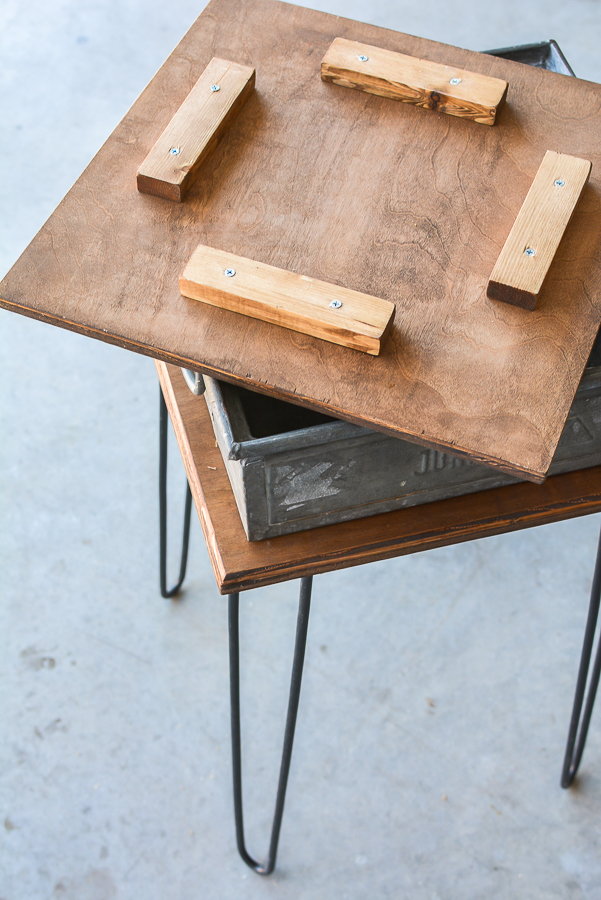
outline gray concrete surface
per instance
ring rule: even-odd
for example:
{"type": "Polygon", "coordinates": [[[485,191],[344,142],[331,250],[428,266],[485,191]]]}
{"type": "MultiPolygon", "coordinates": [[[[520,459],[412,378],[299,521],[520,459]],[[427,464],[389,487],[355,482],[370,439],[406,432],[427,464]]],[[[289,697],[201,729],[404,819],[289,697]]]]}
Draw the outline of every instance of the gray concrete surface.
{"type": "MultiPolygon", "coordinates": [[[[565,793],[558,783],[599,523],[592,517],[316,578],[303,694],[277,873],[267,881],[249,872],[236,855],[231,807],[225,603],[217,594],[198,523],[194,523],[186,593],[176,603],[160,600],[157,587],[157,384],[150,360],[3,312],[1,322],[0,827],[0,900],[223,900],[227,898],[408,898],[418,900],[470,898],[601,898],[601,726],[596,716],[577,787],[565,793]]],[[[99,2],[5,0],[0,8],[1,162],[0,269],[6,272],[202,7],[188,0],[99,2]]],[[[556,37],[580,77],[601,81],[601,7],[597,0],[426,3],[324,0],[321,9],[476,49],[556,37]]],[[[242,595],[246,798],[249,846],[259,856],[265,852],[281,735],[295,611],[294,584],[242,595]]],[[[175,508],[183,497],[183,474],[174,450],[171,469],[175,508]]]]}

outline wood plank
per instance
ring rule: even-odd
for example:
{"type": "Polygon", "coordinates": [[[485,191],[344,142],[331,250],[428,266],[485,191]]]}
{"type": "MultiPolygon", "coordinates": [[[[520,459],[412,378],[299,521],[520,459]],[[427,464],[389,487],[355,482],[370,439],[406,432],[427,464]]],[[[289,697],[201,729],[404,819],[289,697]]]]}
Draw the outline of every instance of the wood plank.
{"type": "Polygon", "coordinates": [[[236,116],[255,86],[255,72],[253,68],[218,58],[213,58],[167,126],[140,167],[137,174],[137,186],[139,191],[175,201],[182,202],[198,171],[236,116]]]}
{"type": "Polygon", "coordinates": [[[487,296],[532,311],[563,236],[590,175],[592,165],[590,161],[552,151],[547,151],[492,272],[487,288],[487,296]]]}
{"type": "Polygon", "coordinates": [[[498,109],[504,100],[508,89],[507,81],[458,68],[337,37],[329,48],[321,64],[321,76],[324,81],[412,104],[421,108],[467,119],[490,126],[494,125],[498,109]]]}
{"type": "Polygon", "coordinates": [[[379,355],[381,341],[391,325],[395,310],[394,303],[271,266],[201,245],[194,252],[179,280],[180,290],[183,296],[255,318],[373,355],[379,355]]]}
{"type": "Polygon", "coordinates": [[[375,516],[257,542],[247,542],[220,451],[217,447],[205,400],[190,393],[179,368],[156,362],[157,369],[182,456],[219,589],[224,594],[362,564],[571,518],[601,511],[601,467],[550,477],[543,486],[523,483],[375,516]]]}
{"type": "Polygon", "coordinates": [[[213,0],[1,284],[0,306],[130,349],[237,382],[427,446],[492,464],[520,477],[545,478],[601,319],[601,86],[530,67],[269,0],[213,0]],[[393,326],[377,358],[180,296],[178,278],[199,242],[392,301],[397,309],[393,326]],[[338,89],[320,79],[320,62],[336,35],[504,79],[511,85],[495,128],[486,128],[358,91],[338,89]],[[167,203],[137,191],[133,174],[213,56],[233,59],[257,69],[257,86],[219,146],[207,160],[183,204],[167,203]],[[592,172],[532,314],[485,298],[488,279],[543,156],[547,148],[593,161],[592,172]]]}

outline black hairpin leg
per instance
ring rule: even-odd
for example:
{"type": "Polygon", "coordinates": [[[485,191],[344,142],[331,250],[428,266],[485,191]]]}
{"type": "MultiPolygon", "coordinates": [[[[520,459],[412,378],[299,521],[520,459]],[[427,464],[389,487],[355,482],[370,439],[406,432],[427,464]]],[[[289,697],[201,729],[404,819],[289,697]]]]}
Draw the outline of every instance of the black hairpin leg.
{"type": "Polygon", "coordinates": [[[167,589],[166,563],[167,549],[167,452],[168,430],[168,412],[162,391],[159,387],[160,399],[160,449],[159,458],[159,505],[160,527],[160,588],[162,597],[166,599],[170,598],[177,594],[185,578],[188,553],[192,500],[189,484],[186,484],[186,491],[182,549],[179,576],[178,581],[171,589],[167,589]]]}
{"type": "Polygon", "coordinates": [[[571,785],[577,773],[585,745],[601,671],[601,639],[599,640],[588,688],[584,711],[581,718],[582,708],[589,670],[601,598],[601,533],[600,535],[594,573],[588,614],[572,713],[561,780],[561,787],[566,788],[571,785]]]}
{"type": "Polygon", "coordinates": [[[281,826],[299,702],[311,599],[312,577],[303,577],[301,581],[295,644],[286,724],[274,815],[267,861],[263,864],[256,862],[246,850],[244,834],[242,788],[240,714],[239,637],[239,593],[231,594],[228,598],[230,666],[231,718],[234,809],[237,844],[240,855],[245,863],[260,875],[269,875],[274,871],[281,826]]]}

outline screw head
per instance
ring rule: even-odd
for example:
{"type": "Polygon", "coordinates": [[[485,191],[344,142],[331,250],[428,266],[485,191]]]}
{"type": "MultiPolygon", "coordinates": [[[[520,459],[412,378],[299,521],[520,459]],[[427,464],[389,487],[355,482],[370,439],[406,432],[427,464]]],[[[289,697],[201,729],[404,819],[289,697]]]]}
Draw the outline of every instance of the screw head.
{"type": "Polygon", "coordinates": [[[169,152],[170,152],[171,155],[177,155],[181,152],[179,147],[172,147],[169,152]]]}
{"type": "Polygon", "coordinates": [[[457,77],[452,77],[454,78],[451,78],[449,83],[452,85],[457,85],[461,83],[462,79],[457,77]]]}
{"type": "Polygon", "coordinates": [[[335,299],[330,302],[329,306],[334,309],[338,309],[342,307],[342,302],[339,300],[335,299]]]}
{"type": "Polygon", "coordinates": [[[562,187],[565,185],[565,181],[562,179],[558,179],[554,181],[554,186],[558,187],[562,187]]]}
{"type": "Polygon", "coordinates": [[[220,85],[214,84],[210,88],[212,92],[218,92],[220,89],[220,85]]]}
{"type": "Polygon", "coordinates": [[[527,248],[526,248],[524,252],[526,256],[533,257],[537,254],[536,253],[535,249],[529,247],[527,248]]]}
{"type": "Polygon", "coordinates": [[[357,57],[360,61],[365,62],[369,60],[369,57],[366,55],[362,54],[357,57]]]}
{"type": "Polygon", "coordinates": [[[224,271],[224,275],[228,277],[232,277],[236,275],[236,270],[233,268],[226,268],[224,271]]]}

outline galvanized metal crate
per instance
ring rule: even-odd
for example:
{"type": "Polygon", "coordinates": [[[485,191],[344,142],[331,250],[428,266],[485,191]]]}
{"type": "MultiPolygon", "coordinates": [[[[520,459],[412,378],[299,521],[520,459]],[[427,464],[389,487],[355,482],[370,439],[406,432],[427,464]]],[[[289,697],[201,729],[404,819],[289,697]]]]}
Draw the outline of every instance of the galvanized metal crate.
{"type": "Polygon", "coordinates": [[[513,60],[528,65],[556,72],[574,77],[574,72],[562,52],[555,40],[547,40],[547,41],[490,50],[485,52],[490,55],[513,60]]]}
{"type": "MultiPolygon", "coordinates": [[[[514,483],[519,480],[482,465],[376,432],[222,382],[205,376],[205,397],[247,537],[254,541],[514,483]]],[[[601,365],[587,368],[570,413],[550,471],[550,475],[601,464],[601,365]]]]}

